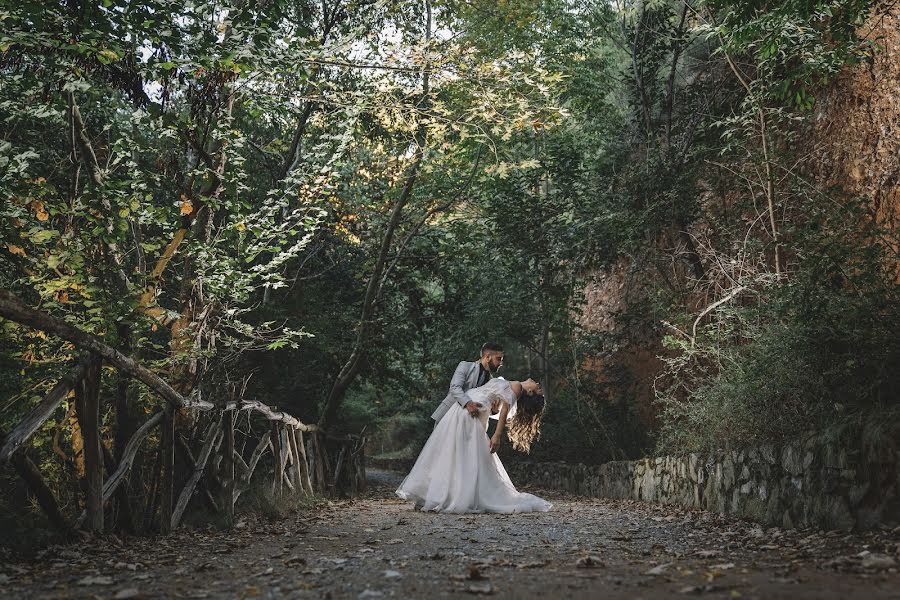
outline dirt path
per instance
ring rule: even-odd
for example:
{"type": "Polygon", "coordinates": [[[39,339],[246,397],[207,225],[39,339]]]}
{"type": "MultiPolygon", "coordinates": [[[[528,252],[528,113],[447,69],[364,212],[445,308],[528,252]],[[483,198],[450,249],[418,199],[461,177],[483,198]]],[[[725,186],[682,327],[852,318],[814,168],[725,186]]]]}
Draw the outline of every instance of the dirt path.
{"type": "Polygon", "coordinates": [[[498,598],[662,598],[698,595],[710,598],[900,598],[900,531],[885,531],[863,535],[773,530],[707,513],[646,504],[545,495],[556,504],[550,513],[519,515],[440,515],[418,512],[389,494],[399,480],[394,473],[372,472],[372,491],[365,499],[338,503],[281,521],[244,517],[232,531],[183,530],[167,538],[119,540],[107,535],[105,550],[82,550],[78,545],[48,549],[34,564],[0,564],[0,597],[9,598],[468,598],[486,594],[498,598]]]}

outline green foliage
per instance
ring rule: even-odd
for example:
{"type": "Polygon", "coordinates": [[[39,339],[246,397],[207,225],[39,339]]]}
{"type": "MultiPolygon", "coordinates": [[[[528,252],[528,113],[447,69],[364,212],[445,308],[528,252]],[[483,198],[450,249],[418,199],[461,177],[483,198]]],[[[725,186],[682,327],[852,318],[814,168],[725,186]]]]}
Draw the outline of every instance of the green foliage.
{"type": "Polygon", "coordinates": [[[759,101],[771,100],[799,110],[812,109],[815,92],[836,75],[845,65],[854,64],[872,54],[872,41],[859,37],[858,32],[872,9],[873,3],[867,0],[834,0],[830,2],[810,2],[803,0],[772,2],[765,0],[738,2],[711,0],[708,4],[716,19],[708,31],[722,40],[722,51],[751,58],[754,72],[744,74],[753,81],[759,101]]]}

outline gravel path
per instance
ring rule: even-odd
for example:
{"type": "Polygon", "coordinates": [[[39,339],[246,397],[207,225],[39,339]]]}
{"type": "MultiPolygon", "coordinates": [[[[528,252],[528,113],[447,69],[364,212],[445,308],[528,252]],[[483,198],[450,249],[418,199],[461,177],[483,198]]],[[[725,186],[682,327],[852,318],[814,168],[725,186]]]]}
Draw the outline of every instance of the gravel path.
{"type": "Polygon", "coordinates": [[[771,529],[702,512],[640,503],[568,497],[532,490],[555,502],[550,513],[515,515],[443,515],[417,512],[390,494],[402,477],[395,473],[372,471],[370,495],[356,501],[334,502],[282,519],[244,516],[231,531],[183,529],[168,538],[102,538],[102,542],[50,548],[32,563],[0,563],[0,596],[7,598],[466,598],[483,595],[499,598],[664,598],[688,596],[773,599],[900,598],[900,531],[886,530],[863,535],[771,529]]]}

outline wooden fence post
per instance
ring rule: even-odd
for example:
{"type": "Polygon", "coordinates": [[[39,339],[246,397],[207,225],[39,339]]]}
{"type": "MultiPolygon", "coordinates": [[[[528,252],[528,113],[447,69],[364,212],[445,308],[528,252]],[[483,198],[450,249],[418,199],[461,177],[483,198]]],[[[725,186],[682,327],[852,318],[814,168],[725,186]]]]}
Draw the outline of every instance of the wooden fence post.
{"type": "Polygon", "coordinates": [[[343,470],[344,460],[347,454],[348,444],[353,443],[348,441],[341,441],[341,449],[338,456],[334,472],[333,479],[334,488],[336,493],[342,489],[340,480],[343,470]]]}
{"type": "Polygon", "coordinates": [[[310,473],[305,443],[302,430],[296,430],[296,444],[300,457],[301,479],[302,487],[308,495],[314,494],[312,483],[310,477],[310,473]]]}
{"type": "Polygon", "coordinates": [[[86,483],[87,528],[92,531],[102,532],[104,527],[103,490],[103,456],[101,448],[99,398],[102,361],[94,354],[86,371],[85,376],[76,387],[76,412],[84,443],[84,455],[86,483]]]}
{"type": "Polygon", "coordinates": [[[287,433],[288,441],[291,447],[293,458],[292,472],[294,477],[296,491],[302,491],[304,488],[303,483],[301,461],[301,457],[297,443],[296,437],[296,433],[293,427],[289,426],[285,428],[287,433]]]}
{"type": "MultiPolygon", "coordinates": [[[[176,435],[176,446],[181,452],[183,458],[192,473],[200,472],[201,474],[198,480],[197,486],[205,503],[212,512],[217,513],[220,511],[218,504],[212,494],[209,487],[206,483],[202,473],[205,473],[208,460],[199,465],[194,457],[186,440],[180,435],[176,435]]],[[[218,414],[219,420],[216,420],[215,427],[213,434],[215,437],[210,453],[215,452],[215,444],[220,443],[218,437],[221,432],[220,424],[221,414],[218,414]]],[[[176,514],[177,512],[177,502],[176,504],[176,514]]]]}
{"type": "MultiPolygon", "coordinates": [[[[170,521],[172,530],[177,528],[198,483],[201,479],[208,459],[219,435],[221,414],[218,419],[214,419],[207,429],[205,435],[203,445],[196,461],[192,457],[190,450],[185,443],[185,450],[191,466],[191,474],[180,494],[170,521]]],[[[216,508],[214,501],[212,506],[216,508]]]]}
{"type": "Polygon", "coordinates": [[[270,440],[272,444],[273,452],[273,467],[274,471],[273,484],[273,495],[279,496],[283,493],[282,472],[282,461],[281,442],[279,421],[271,421],[271,432],[270,440]]]}
{"type": "Polygon", "coordinates": [[[357,466],[357,491],[362,492],[366,491],[367,482],[366,473],[365,450],[367,439],[365,436],[361,436],[359,448],[357,453],[358,457],[357,466]]]}
{"type": "Polygon", "coordinates": [[[150,492],[146,497],[144,505],[143,522],[143,529],[148,531],[152,529],[154,525],[157,502],[160,477],[160,473],[162,450],[161,446],[157,448],[152,469],[152,477],[150,487],[150,492]]]}
{"type": "Polygon", "coordinates": [[[160,504],[160,529],[163,534],[171,533],[174,496],[174,466],[175,444],[175,413],[171,406],[166,406],[162,422],[161,443],[162,472],[160,490],[161,499],[160,504]]]}
{"type": "Polygon", "coordinates": [[[294,464],[294,455],[292,446],[290,442],[288,425],[281,426],[281,438],[283,463],[282,468],[284,481],[288,488],[293,492],[296,488],[294,478],[294,469],[292,468],[294,464]]]}

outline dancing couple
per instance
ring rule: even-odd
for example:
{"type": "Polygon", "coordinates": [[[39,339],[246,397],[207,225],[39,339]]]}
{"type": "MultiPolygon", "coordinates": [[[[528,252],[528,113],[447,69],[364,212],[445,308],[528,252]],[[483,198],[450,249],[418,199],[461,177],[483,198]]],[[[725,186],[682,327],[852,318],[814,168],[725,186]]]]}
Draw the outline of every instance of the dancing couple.
{"type": "Polygon", "coordinates": [[[419,510],[454,513],[473,513],[482,512],[509,513],[547,511],[552,505],[539,497],[517,491],[496,453],[505,430],[515,450],[529,452],[531,444],[538,435],[545,402],[540,385],[531,379],[516,382],[492,376],[502,365],[504,354],[501,345],[487,343],[482,346],[480,361],[460,361],[451,380],[449,392],[431,416],[436,425],[411,471],[396,492],[399,497],[413,501],[419,510]],[[497,418],[497,425],[491,438],[486,434],[490,418],[497,418]]]}

